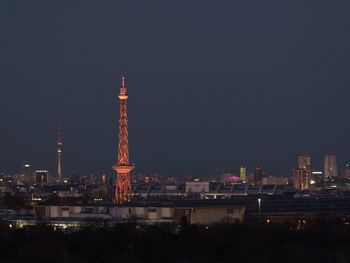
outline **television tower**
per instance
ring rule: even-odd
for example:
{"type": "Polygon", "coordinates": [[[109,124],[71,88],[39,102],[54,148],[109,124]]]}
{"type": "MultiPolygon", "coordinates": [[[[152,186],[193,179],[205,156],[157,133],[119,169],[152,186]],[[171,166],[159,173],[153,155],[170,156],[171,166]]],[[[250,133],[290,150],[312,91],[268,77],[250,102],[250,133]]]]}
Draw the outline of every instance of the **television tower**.
{"type": "Polygon", "coordinates": [[[61,182],[62,176],[62,159],[61,161],[62,147],[63,143],[61,139],[61,130],[60,123],[59,121],[58,128],[57,145],[57,162],[58,160],[57,167],[57,175],[59,182],[61,182]]]}
{"type": "Polygon", "coordinates": [[[120,93],[118,97],[120,101],[119,133],[118,158],[117,164],[112,167],[117,173],[117,177],[115,195],[115,200],[116,204],[121,204],[128,200],[129,200],[131,192],[131,180],[130,173],[135,167],[134,165],[129,163],[129,158],[128,135],[128,128],[127,105],[127,101],[128,97],[127,94],[127,90],[125,86],[125,77],[122,77],[122,85],[120,91],[120,93]]]}

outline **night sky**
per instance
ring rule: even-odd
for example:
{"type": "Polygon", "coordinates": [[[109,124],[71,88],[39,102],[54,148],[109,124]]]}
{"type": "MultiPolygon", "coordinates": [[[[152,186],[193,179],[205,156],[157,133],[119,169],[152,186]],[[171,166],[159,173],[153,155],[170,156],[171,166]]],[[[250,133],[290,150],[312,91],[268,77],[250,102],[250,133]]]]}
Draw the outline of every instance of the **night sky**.
{"type": "Polygon", "coordinates": [[[276,174],[289,174],[296,163],[295,152],[306,152],[310,154],[313,168],[322,169],[323,155],[332,150],[336,152],[340,169],[350,157],[349,137],[350,133],[350,28],[349,1],[203,1],[24,1],[2,0],[0,4],[0,116],[1,120],[0,139],[0,171],[10,173],[19,171],[21,163],[28,160],[35,169],[48,169],[54,174],[56,167],[56,134],[58,119],[62,122],[64,175],[69,176],[74,171],[80,173],[113,174],[111,166],[116,162],[119,106],[117,99],[122,74],[126,75],[129,98],[129,139],[131,158],[137,167],[136,173],[160,173],[166,175],[212,175],[226,171],[238,173],[241,163],[252,169],[259,160],[266,171],[276,174]]]}

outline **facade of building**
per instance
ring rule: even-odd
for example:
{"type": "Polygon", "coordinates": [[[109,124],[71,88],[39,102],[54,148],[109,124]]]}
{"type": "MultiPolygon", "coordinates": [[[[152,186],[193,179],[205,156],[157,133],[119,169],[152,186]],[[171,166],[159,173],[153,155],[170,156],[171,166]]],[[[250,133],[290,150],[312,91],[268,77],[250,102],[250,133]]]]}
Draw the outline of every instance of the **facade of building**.
{"type": "Polygon", "coordinates": [[[312,171],[312,177],[310,181],[310,189],[313,190],[322,190],[324,187],[324,176],[322,171],[312,171]]]}
{"type": "Polygon", "coordinates": [[[312,179],[312,174],[310,158],[308,155],[304,154],[297,154],[297,167],[293,172],[293,184],[295,188],[302,191],[307,190],[309,190],[310,186],[310,183],[312,179]]]}
{"type": "Polygon", "coordinates": [[[325,178],[333,177],[337,177],[338,173],[337,168],[336,155],[333,153],[328,153],[330,154],[326,154],[324,158],[324,174],[325,178]]]}
{"type": "Polygon", "coordinates": [[[165,222],[180,222],[184,216],[190,224],[203,224],[205,225],[222,222],[231,223],[238,221],[242,222],[244,218],[244,208],[229,205],[217,206],[179,206],[167,205],[160,203],[156,205],[136,206],[123,206],[119,207],[99,206],[65,206],[49,205],[37,206],[35,209],[35,213],[37,217],[48,219],[60,219],[58,220],[71,219],[85,221],[93,219],[110,221],[111,220],[117,220],[121,221],[126,220],[136,220],[151,224],[165,222]]]}
{"type": "Polygon", "coordinates": [[[205,193],[209,192],[209,182],[187,182],[185,183],[186,187],[186,192],[189,193],[196,193],[200,194],[201,193],[205,193]]]}
{"type": "Polygon", "coordinates": [[[269,176],[262,178],[262,185],[285,185],[289,184],[291,179],[290,177],[282,176],[269,176]]]}
{"type": "Polygon", "coordinates": [[[257,184],[261,184],[261,181],[263,177],[263,173],[262,166],[261,167],[260,163],[258,163],[255,168],[254,173],[254,182],[252,183],[257,184]]]}
{"type": "Polygon", "coordinates": [[[344,177],[346,178],[350,178],[350,162],[348,162],[347,164],[346,162],[345,168],[343,174],[344,177]]]}
{"type": "Polygon", "coordinates": [[[33,183],[32,176],[33,174],[29,163],[24,163],[21,168],[22,168],[22,179],[21,181],[28,184],[32,184],[33,183]]]}
{"type": "Polygon", "coordinates": [[[251,194],[247,196],[237,196],[226,199],[194,199],[170,201],[166,200],[147,200],[133,201],[127,204],[117,207],[112,204],[106,205],[38,205],[35,209],[35,215],[39,218],[54,220],[60,220],[64,219],[85,221],[94,219],[97,220],[116,221],[140,220],[146,223],[175,222],[180,222],[181,218],[185,217],[189,223],[202,224],[207,225],[213,223],[241,221],[252,217],[256,218],[260,217],[268,219],[277,218],[281,216],[293,216],[293,218],[304,219],[317,217],[319,215],[326,215],[330,217],[346,217],[350,215],[350,197],[317,196],[290,194],[286,193],[281,195],[272,195],[266,193],[264,194],[251,194]]]}
{"type": "Polygon", "coordinates": [[[247,180],[247,172],[245,167],[243,166],[241,166],[240,169],[240,179],[242,182],[246,182],[247,180]]]}
{"type": "Polygon", "coordinates": [[[293,186],[297,189],[302,191],[307,190],[309,190],[310,184],[310,175],[307,170],[296,168],[293,172],[293,186]]]}
{"type": "Polygon", "coordinates": [[[35,182],[37,185],[41,185],[49,183],[48,182],[48,171],[46,170],[36,170],[34,173],[35,182]]]}
{"type": "Polygon", "coordinates": [[[298,164],[297,168],[301,169],[305,169],[305,170],[310,168],[311,167],[310,156],[309,156],[306,154],[297,154],[297,158],[298,164]]]}

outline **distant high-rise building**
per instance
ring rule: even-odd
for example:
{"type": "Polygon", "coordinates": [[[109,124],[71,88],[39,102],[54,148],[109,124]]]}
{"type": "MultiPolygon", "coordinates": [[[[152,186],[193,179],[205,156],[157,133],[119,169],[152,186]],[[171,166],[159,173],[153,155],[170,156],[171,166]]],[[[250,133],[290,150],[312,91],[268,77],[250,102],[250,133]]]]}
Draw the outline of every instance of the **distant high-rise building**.
{"type": "Polygon", "coordinates": [[[297,154],[298,166],[299,169],[309,169],[310,167],[310,157],[306,154],[297,154]]]}
{"type": "Polygon", "coordinates": [[[344,177],[346,178],[350,178],[350,162],[347,162],[345,166],[344,173],[344,177]]]}
{"type": "Polygon", "coordinates": [[[324,162],[324,174],[325,178],[332,177],[336,177],[337,175],[337,168],[336,155],[332,152],[330,153],[325,155],[324,162]]]}
{"type": "Polygon", "coordinates": [[[246,177],[246,183],[253,184],[255,183],[255,179],[254,172],[247,172],[246,177]]]}
{"type": "Polygon", "coordinates": [[[31,184],[32,182],[32,173],[31,169],[30,164],[26,162],[22,166],[22,181],[28,184],[31,184]]]}
{"type": "Polygon", "coordinates": [[[307,173],[307,170],[297,168],[297,169],[294,170],[293,175],[293,184],[296,189],[301,190],[308,190],[310,185],[310,174],[307,173]]]}
{"type": "Polygon", "coordinates": [[[260,163],[257,163],[256,167],[254,171],[254,183],[258,184],[261,183],[263,175],[262,165],[261,167],[260,163]]]}
{"type": "Polygon", "coordinates": [[[324,182],[324,176],[322,171],[312,171],[312,179],[310,180],[310,184],[313,185],[316,190],[319,189],[323,189],[325,187],[324,182]]]}
{"type": "Polygon", "coordinates": [[[246,168],[243,166],[241,166],[240,169],[240,177],[241,181],[246,182],[246,168]]]}
{"type": "Polygon", "coordinates": [[[42,186],[43,184],[47,184],[48,182],[48,171],[46,170],[36,170],[34,173],[35,182],[37,185],[41,185],[42,186]]]}
{"type": "Polygon", "coordinates": [[[296,189],[301,190],[309,190],[310,182],[312,179],[312,175],[310,157],[306,154],[297,154],[297,160],[298,164],[296,169],[294,169],[293,174],[293,184],[296,189]]]}

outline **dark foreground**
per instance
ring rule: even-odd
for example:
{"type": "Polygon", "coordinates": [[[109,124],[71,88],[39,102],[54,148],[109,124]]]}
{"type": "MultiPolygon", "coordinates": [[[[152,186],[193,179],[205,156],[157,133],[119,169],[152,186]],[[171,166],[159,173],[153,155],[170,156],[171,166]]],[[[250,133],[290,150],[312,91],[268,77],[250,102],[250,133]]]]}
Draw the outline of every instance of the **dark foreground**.
{"type": "Polygon", "coordinates": [[[141,226],[133,224],[123,225],[118,225],[113,228],[88,228],[72,232],[54,231],[51,227],[40,226],[24,229],[10,229],[4,225],[0,228],[0,262],[203,262],[273,262],[312,263],[333,262],[341,263],[350,262],[350,229],[348,225],[335,225],[329,222],[298,230],[285,226],[259,225],[248,225],[242,224],[230,225],[220,224],[207,227],[182,225],[182,227],[171,225],[141,226]]]}

